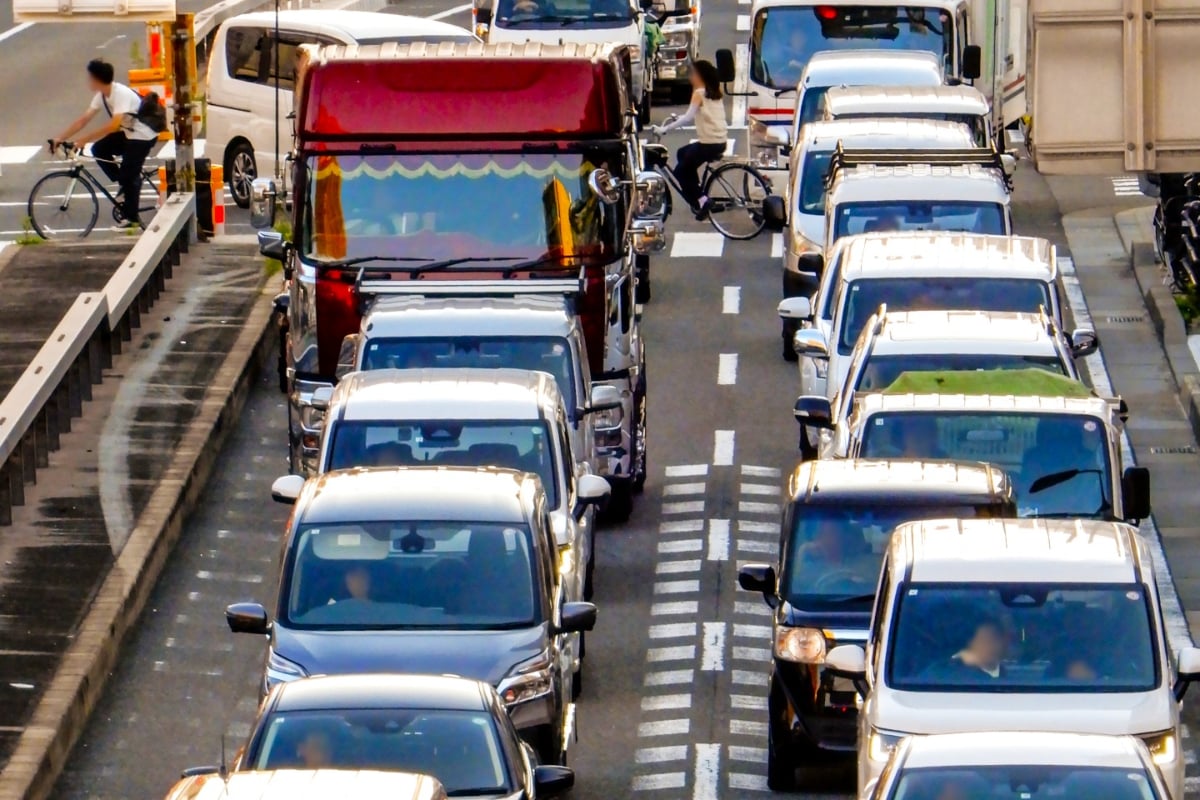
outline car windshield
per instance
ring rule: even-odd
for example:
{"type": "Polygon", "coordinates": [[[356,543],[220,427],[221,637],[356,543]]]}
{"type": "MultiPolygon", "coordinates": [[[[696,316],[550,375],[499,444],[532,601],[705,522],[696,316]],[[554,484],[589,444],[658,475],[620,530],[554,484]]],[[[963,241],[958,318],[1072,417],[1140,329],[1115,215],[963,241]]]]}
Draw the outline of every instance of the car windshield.
{"type": "Polygon", "coordinates": [[[1110,489],[1112,481],[1105,430],[1100,420],[1090,416],[1069,414],[1012,413],[933,411],[903,411],[872,414],[864,425],[859,457],[945,459],[989,462],[1006,471],[1013,482],[1019,515],[1109,519],[1113,513],[1110,489]]]}
{"type": "Polygon", "coordinates": [[[378,369],[505,368],[546,372],[553,376],[567,408],[574,409],[577,403],[570,346],[566,339],[559,337],[465,337],[443,338],[380,338],[368,338],[363,354],[361,369],[365,371],[378,369]]]}
{"type": "Polygon", "coordinates": [[[289,562],[285,567],[285,623],[294,628],[337,630],[407,629],[476,630],[525,628],[539,623],[542,614],[534,590],[536,569],[528,526],[467,521],[402,521],[301,525],[292,537],[289,562]]]}
{"type": "Polygon", "coordinates": [[[636,19],[633,7],[628,0],[500,0],[494,24],[502,28],[519,28],[524,30],[553,29],[566,27],[601,28],[624,27],[632,24],[636,19]]]}
{"type": "Polygon", "coordinates": [[[824,215],[825,211],[826,187],[826,179],[833,153],[829,151],[810,151],[805,155],[800,180],[800,189],[799,208],[802,213],[813,215],[824,215]]]}
{"type": "Polygon", "coordinates": [[[1143,770],[1087,765],[1037,765],[965,766],[904,768],[889,800],[1101,800],[1159,800],[1153,784],[1143,770]]]}
{"type": "Polygon", "coordinates": [[[835,210],[834,240],[847,235],[875,232],[918,231],[940,231],[1003,235],[1008,233],[1004,207],[997,203],[961,202],[871,202],[867,203],[839,203],[835,210]]]}
{"type": "Polygon", "coordinates": [[[886,681],[891,688],[908,691],[1085,692],[1105,691],[1120,692],[1149,691],[1159,684],[1159,666],[1152,634],[1152,618],[1144,589],[1140,584],[1105,585],[1089,584],[935,584],[914,582],[901,585],[887,652],[886,681]]]}
{"type": "Polygon", "coordinates": [[[551,508],[557,507],[560,490],[553,447],[547,424],[540,420],[446,420],[420,421],[343,421],[332,425],[326,471],[369,466],[489,466],[513,469],[533,473],[541,478],[551,508]]]}
{"type": "Polygon", "coordinates": [[[942,518],[983,518],[1002,515],[1003,506],[977,506],[947,503],[931,504],[859,504],[847,502],[806,505],[797,510],[781,581],[785,599],[793,606],[805,610],[870,611],[883,556],[894,528],[903,522],[942,518]]]}
{"type": "Polygon", "coordinates": [[[1042,356],[999,354],[979,354],[939,353],[935,354],[921,354],[871,355],[859,375],[853,391],[858,392],[882,391],[893,384],[904,373],[916,373],[952,371],[1019,370],[1032,368],[1039,369],[1059,375],[1067,375],[1062,361],[1054,355],[1042,356]]]}
{"type": "Polygon", "coordinates": [[[823,101],[829,87],[810,86],[805,89],[803,95],[800,106],[800,111],[796,123],[796,130],[802,129],[804,125],[817,120],[823,116],[823,101]]]}
{"type": "Polygon", "coordinates": [[[603,205],[587,187],[587,178],[594,168],[607,165],[621,175],[620,152],[596,145],[585,152],[490,154],[456,154],[320,155],[309,158],[303,249],[305,256],[318,261],[357,259],[404,260],[398,271],[420,268],[422,260],[469,259],[459,269],[477,269],[479,260],[536,260],[569,260],[571,265],[594,260],[605,264],[618,254],[620,213],[603,205]]]}
{"type": "Polygon", "coordinates": [[[813,55],[820,51],[855,49],[875,49],[921,51],[931,52],[949,62],[953,46],[953,25],[948,11],[914,6],[795,5],[770,7],[760,10],[753,21],[750,46],[751,78],[756,83],[778,89],[795,89],[804,68],[813,55]]]}
{"type": "Polygon", "coordinates": [[[253,770],[336,768],[399,771],[433,775],[443,784],[449,796],[507,794],[511,789],[503,749],[493,720],[487,712],[437,709],[361,709],[274,712],[265,723],[250,763],[253,770]]]}
{"type": "Polygon", "coordinates": [[[866,323],[885,303],[890,311],[946,310],[961,309],[1038,313],[1042,309],[1053,309],[1048,283],[1034,279],[966,277],[961,278],[904,276],[893,278],[865,278],[853,281],[845,289],[841,302],[838,352],[845,356],[851,352],[866,323]]]}

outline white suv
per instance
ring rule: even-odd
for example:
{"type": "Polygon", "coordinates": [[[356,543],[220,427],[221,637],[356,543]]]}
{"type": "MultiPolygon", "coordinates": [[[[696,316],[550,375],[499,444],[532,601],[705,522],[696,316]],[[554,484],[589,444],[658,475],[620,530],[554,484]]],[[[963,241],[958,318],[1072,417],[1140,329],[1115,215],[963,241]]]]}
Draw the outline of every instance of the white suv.
{"type": "Polygon", "coordinates": [[[1145,742],[1176,800],[1183,800],[1184,759],[1180,739],[1180,701],[1189,683],[1200,678],[1200,650],[1186,645],[1175,660],[1167,644],[1152,560],[1146,544],[1133,527],[1118,523],[1078,520],[967,519],[907,523],[896,528],[883,564],[866,647],[842,645],[827,653],[826,667],[855,682],[863,696],[858,736],[858,783],[860,795],[878,778],[891,750],[904,735],[990,731],[1053,731],[1137,736],[1145,742]]]}

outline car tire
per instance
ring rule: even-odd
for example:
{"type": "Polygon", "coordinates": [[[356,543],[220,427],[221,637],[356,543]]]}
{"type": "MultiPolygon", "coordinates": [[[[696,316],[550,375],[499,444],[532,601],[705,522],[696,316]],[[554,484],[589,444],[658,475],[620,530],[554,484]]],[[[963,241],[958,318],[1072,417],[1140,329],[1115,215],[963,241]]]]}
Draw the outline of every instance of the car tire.
{"type": "Polygon", "coordinates": [[[245,141],[240,141],[230,147],[226,155],[224,169],[231,196],[238,207],[244,209],[249,208],[250,202],[250,187],[252,182],[257,176],[257,167],[254,151],[251,145],[245,141]]]}
{"type": "Polygon", "coordinates": [[[807,426],[801,426],[799,437],[799,449],[801,461],[807,461],[816,459],[818,455],[818,447],[811,441],[809,430],[807,426]]]}
{"type": "Polygon", "coordinates": [[[781,354],[784,361],[793,363],[798,361],[799,356],[794,347],[794,343],[793,338],[797,328],[794,323],[788,321],[784,321],[781,328],[782,346],[782,350],[781,354]]]}
{"type": "Polygon", "coordinates": [[[549,725],[542,729],[533,737],[534,741],[532,742],[540,765],[566,765],[566,755],[561,746],[561,732],[555,725],[549,725]]]}
{"type": "Polygon", "coordinates": [[[768,715],[767,780],[769,790],[780,792],[793,792],[797,790],[796,771],[796,764],[792,756],[791,749],[785,741],[781,741],[779,722],[786,712],[786,704],[781,691],[775,687],[775,676],[772,677],[768,701],[768,715]]]}
{"type": "Polygon", "coordinates": [[[650,257],[647,255],[635,255],[635,273],[636,281],[635,302],[639,304],[645,304],[649,302],[651,298],[650,263],[650,257]]]}
{"type": "Polygon", "coordinates": [[[610,478],[609,481],[611,489],[609,500],[604,512],[605,521],[609,523],[625,523],[632,514],[633,504],[633,481],[628,478],[610,478]]]}
{"type": "Polygon", "coordinates": [[[585,568],[585,582],[583,590],[583,600],[590,601],[594,595],[595,548],[593,546],[592,554],[585,568]]]}

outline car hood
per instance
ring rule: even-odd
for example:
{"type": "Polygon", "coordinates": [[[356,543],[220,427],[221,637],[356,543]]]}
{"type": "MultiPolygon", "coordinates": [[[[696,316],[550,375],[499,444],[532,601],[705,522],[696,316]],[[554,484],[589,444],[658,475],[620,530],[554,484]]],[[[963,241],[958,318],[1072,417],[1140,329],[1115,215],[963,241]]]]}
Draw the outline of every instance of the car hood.
{"type": "Polygon", "coordinates": [[[1073,693],[1069,694],[901,692],[889,691],[874,693],[870,716],[872,724],[879,729],[896,733],[929,734],[953,733],[983,730],[1010,731],[1028,730],[1104,734],[1148,734],[1167,730],[1175,725],[1174,702],[1161,690],[1133,693],[1073,693]]]}
{"type": "Polygon", "coordinates": [[[314,631],[289,629],[276,625],[273,645],[277,654],[302,666],[310,675],[390,672],[436,674],[451,674],[496,684],[516,665],[541,653],[547,645],[547,627],[543,624],[532,628],[498,631],[314,631]]]}

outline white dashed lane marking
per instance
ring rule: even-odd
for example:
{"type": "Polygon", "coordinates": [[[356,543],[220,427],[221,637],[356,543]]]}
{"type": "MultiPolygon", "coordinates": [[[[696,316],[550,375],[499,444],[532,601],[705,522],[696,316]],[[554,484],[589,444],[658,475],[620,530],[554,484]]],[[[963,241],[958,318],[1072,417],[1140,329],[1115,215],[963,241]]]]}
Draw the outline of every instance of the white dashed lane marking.
{"type": "Polygon", "coordinates": [[[724,353],[719,355],[718,362],[718,374],[717,381],[718,385],[733,385],[737,383],[738,355],[735,353],[724,353]]]}
{"type": "Polygon", "coordinates": [[[735,315],[740,313],[741,288],[737,286],[725,286],[723,292],[723,299],[722,310],[724,314],[730,314],[735,315]]]}
{"type": "Polygon", "coordinates": [[[735,450],[735,432],[728,430],[716,430],[714,437],[713,465],[718,466],[731,466],[733,462],[735,450]]]}

